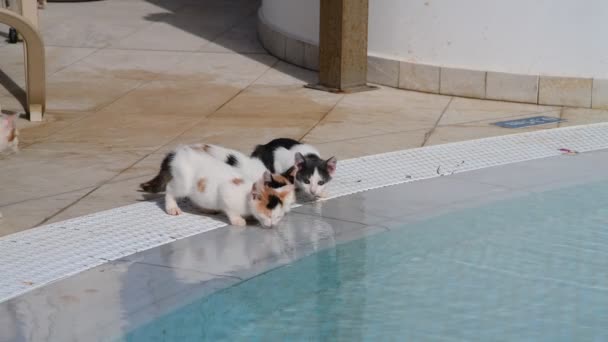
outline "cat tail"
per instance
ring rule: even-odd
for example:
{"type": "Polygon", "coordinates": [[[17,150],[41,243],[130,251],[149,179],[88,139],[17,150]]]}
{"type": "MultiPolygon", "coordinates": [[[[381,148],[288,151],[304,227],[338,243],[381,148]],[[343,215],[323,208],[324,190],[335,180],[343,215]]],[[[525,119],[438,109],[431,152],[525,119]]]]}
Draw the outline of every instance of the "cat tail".
{"type": "Polygon", "coordinates": [[[173,160],[175,156],[175,152],[171,152],[163,159],[159,173],[151,180],[147,182],[140,184],[140,188],[145,192],[152,193],[157,193],[165,191],[167,183],[171,181],[172,177],[170,165],[173,160]]]}

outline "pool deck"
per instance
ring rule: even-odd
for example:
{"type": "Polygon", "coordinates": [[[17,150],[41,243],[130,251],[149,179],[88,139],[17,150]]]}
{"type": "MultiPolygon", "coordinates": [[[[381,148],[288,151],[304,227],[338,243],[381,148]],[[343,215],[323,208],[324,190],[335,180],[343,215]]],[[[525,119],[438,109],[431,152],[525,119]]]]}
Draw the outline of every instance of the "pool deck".
{"type": "MultiPolygon", "coordinates": [[[[0,155],[0,213],[0,237],[18,232],[27,233],[31,228],[154,199],[137,192],[137,185],[155,174],[165,153],[178,144],[200,142],[220,144],[245,151],[280,135],[317,145],[324,156],[335,155],[340,160],[405,149],[608,121],[608,111],[497,102],[419,93],[381,87],[377,91],[345,95],[319,92],[302,87],[317,80],[316,73],[289,65],[267,54],[257,41],[255,15],[259,0],[107,0],[98,2],[51,3],[41,13],[41,25],[47,49],[48,114],[42,124],[19,121],[22,152],[16,155],[0,155]],[[516,129],[501,128],[491,123],[541,115],[565,120],[561,122],[516,129]]],[[[105,340],[193,300],[334,245],[399,227],[405,224],[494,201],[606,178],[607,152],[603,150],[570,156],[566,155],[407,183],[350,195],[296,208],[277,229],[223,227],[112,261],[0,303],[0,341],[28,341],[105,340]]],[[[5,110],[20,112],[23,90],[22,46],[0,42],[0,103],[5,110]]],[[[23,285],[32,286],[26,278],[23,285]]]]}
{"type": "Polygon", "coordinates": [[[0,304],[0,341],[62,341],[75,340],[100,341],[119,336],[133,328],[192,301],[323,249],[342,243],[456,211],[574,185],[608,180],[608,175],[601,171],[608,167],[608,149],[570,156],[566,155],[472,171],[373,190],[297,208],[275,229],[224,227],[129,256],[97,267],[7,301],[0,304]]]}
{"type": "MultiPolygon", "coordinates": [[[[267,54],[257,41],[255,12],[260,2],[255,0],[107,0],[87,2],[50,3],[41,13],[41,26],[47,50],[48,111],[44,124],[34,124],[20,119],[22,151],[19,155],[0,156],[0,211],[5,216],[0,222],[0,236],[25,230],[37,226],[138,202],[147,199],[137,191],[137,185],[155,174],[164,153],[180,143],[208,142],[248,151],[255,145],[279,136],[289,137],[316,144],[324,155],[336,155],[340,160],[391,151],[479,138],[583,124],[608,121],[608,111],[531,105],[469,99],[412,92],[383,87],[377,91],[348,95],[330,94],[302,87],[317,81],[316,73],[289,65],[267,54]],[[517,129],[509,129],[493,126],[492,122],[539,115],[562,118],[564,122],[517,129]]],[[[19,111],[24,96],[22,46],[0,42],[0,101],[3,109],[19,111]]]]}

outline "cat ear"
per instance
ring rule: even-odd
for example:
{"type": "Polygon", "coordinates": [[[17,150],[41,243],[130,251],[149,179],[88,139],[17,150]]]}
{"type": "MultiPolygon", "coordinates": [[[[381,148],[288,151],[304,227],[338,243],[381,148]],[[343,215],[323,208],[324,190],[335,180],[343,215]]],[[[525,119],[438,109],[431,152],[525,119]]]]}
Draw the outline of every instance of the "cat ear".
{"type": "Polygon", "coordinates": [[[268,170],[264,172],[263,179],[264,183],[268,183],[273,181],[272,176],[272,175],[268,170]]]}
{"type": "Polygon", "coordinates": [[[335,173],[337,165],[337,160],[335,157],[331,157],[325,162],[327,170],[327,172],[331,175],[333,175],[335,173]]]}
{"type": "Polygon", "coordinates": [[[305,163],[305,159],[303,155],[301,153],[297,152],[295,155],[295,161],[294,165],[298,171],[303,169],[305,163]]]}
{"type": "Polygon", "coordinates": [[[255,200],[261,198],[261,193],[259,187],[260,186],[256,183],[253,183],[251,191],[252,198],[255,200]]]}

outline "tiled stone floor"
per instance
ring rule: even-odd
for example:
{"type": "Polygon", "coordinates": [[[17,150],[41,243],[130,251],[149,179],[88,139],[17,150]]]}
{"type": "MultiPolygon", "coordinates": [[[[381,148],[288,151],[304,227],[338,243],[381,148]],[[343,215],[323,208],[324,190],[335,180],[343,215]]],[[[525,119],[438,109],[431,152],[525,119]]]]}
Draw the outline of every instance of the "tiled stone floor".
{"type": "MultiPolygon", "coordinates": [[[[468,99],[383,88],[377,91],[346,95],[331,94],[304,88],[303,84],[316,82],[316,73],[291,66],[267,54],[256,40],[256,20],[257,0],[105,0],[100,2],[50,3],[41,13],[41,26],[47,48],[48,112],[42,125],[20,120],[21,154],[0,156],[0,211],[5,216],[0,222],[0,236],[39,225],[132,203],[146,199],[137,189],[137,185],[155,174],[163,154],[179,143],[208,142],[248,151],[255,145],[279,136],[290,137],[317,145],[324,155],[334,155],[342,159],[395,150],[554,127],[608,121],[608,111],[540,106],[468,99]],[[503,129],[489,124],[499,120],[540,114],[564,118],[568,122],[517,130],[503,129]]],[[[22,46],[4,43],[5,27],[0,27],[0,103],[5,110],[20,111],[24,95],[22,46]]]]}

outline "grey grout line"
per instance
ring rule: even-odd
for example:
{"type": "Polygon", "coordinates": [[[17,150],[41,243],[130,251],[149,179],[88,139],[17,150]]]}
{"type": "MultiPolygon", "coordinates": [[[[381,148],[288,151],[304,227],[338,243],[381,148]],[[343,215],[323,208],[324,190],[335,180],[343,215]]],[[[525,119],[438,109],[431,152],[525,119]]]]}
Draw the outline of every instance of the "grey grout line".
{"type": "MultiPolygon", "coordinates": [[[[144,153],[144,156],[139,158],[134,162],[128,166],[104,181],[92,186],[94,186],[92,190],[89,191],[82,196],[77,199],[49,216],[45,218],[40,222],[33,227],[38,226],[43,224],[72,207],[97,190],[103,186],[107,184],[125,172],[144,159],[149,155],[144,153]]],[[[97,113],[107,107],[118,101],[144,85],[157,79],[157,77],[153,77],[152,79],[143,81],[136,86],[107,104],[99,107],[94,113],[97,113]]]]}
{"type": "Polygon", "coordinates": [[[557,128],[560,128],[562,125],[562,121],[561,121],[563,118],[564,107],[561,107],[560,110],[559,117],[560,121],[557,124],[557,128]]]}
{"type": "Polygon", "coordinates": [[[75,125],[84,119],[94,114],[94,112],[81,112],[73,115],[79,115],[79,118],[75,119],[67,125],[40,138],[34,139],[34,141],[25,146],[23,149],[32,150],[39,150],[31,147],[37,144],[43,144],[45,139],[47,139],[75,125]]]}
{"type": "Polygon", "coordinates": [[[436,121],[434,126],[425,134],[421,147],[425,146],[431,136],[434,132],[439,123],[442,119],[444,115],[445,114],[452,103],[454,99],[454,97],[452,96],[445,107],[436,121]]]}
{"type": "Polygon", "coordinates": [[[33,227],[35,227],[43,224],[72,207],[97,190],[125,172],[134,166],[146,157],[145,156],[138,159],[134,162],[116,174],[102,182],[98,184],[91,190],[86,193],[71,203],[64,207],[59,210],[53,214],[47,217],[33,227]]]}
{"type": "MultiPolygon", "coordinates": [[[[275,57],[272,57],[276,59],[275,60],[272,65],[271,65],[254,80],[245,87],[241,89],[234,95],[222,104],[210,114],[206,116],[202,119],[206,119],[214,116],[223,108],[229,103],[231,102],[237,97],[243,93],[256,83],[257,81],[265,75],[276,66],[279,64],[280,60],[275,57]]],[[[189,131],[192,128],[188,128],[189,131]]],[[[183,133],[179,135],[183,135],[183,133]]],[[[193,124],[192,127],[194,126],[193,124]]]]}
{"type": "MultiPolygon", "coordinates": [[[[415,129],[417,130],[412,130],[382,133],[373,135],[332,141],[325,141],[317,145],[321,145],[329,143],[339,142],[362,139],[372,137],[382,136],[402,133],[413,132],[421,129],[415,129]]],[[[54,194],[37,198],[33,198],[25,200],[18,202],[10,203],[0,206],[0,208],[12,205],[23,203],[28,201],[44,199],[45,198],[49,198],[60,195],[67,194],[84,190],[96,185],[91,185],[91,186],[78,189],[62,193],[54,194]]],[[[110,180],[101,185],[115,184],[120,182],[127,181],[147,176],[152,176],[155,174],[151,173],[150,174],[140,175],[116,181],[113,179],[110,180]]],[[[498,118],[499,119],[519,116],[528,114],[530,115],[546,113],[557,111],[555,110],[546,111],[530,113],[525,113],[509,116],[498,118]]],[[[479,120],[470,122],[458,123],[460,124],[465,124],[478,122],[486,120],[479,120]]],[[[144,157],[150,156],[160,149],[160,148],[156,150],[151,152],[144,157]]],[[[160,147],[162,148],[168,144],[166,144],[160,147]]],[[[229,103],[232,100],[228,100],[229,103]]],[[[320,123],[321,120],[316,124],[320,123]]],[[[80,119],[76,121],[83,120],[80,119]]],[[[560,115],[561,118],[561,112],[560,115]]]]}
{"type": "MultiPolygon", "coordinates": [[[[570,141],[574,148],[582,152],[595,151],[608,146],[608,140],[604,131],[608,129],[608,123],[564,128],[555,132],[544,132],[524,133],[516,136],[488,138],[439,146],[413,149],[375,155],[371,159],[361,158],[352,159],[343,166],[344,177],[340,182],[337,178],[336,191],[330,199],[398,184],[440,177],[435,172],[435,159],[453,158],[462,153],[469,154],[466,168],[457,172],[465,172],[503,165],[547,158],[560,155],[556,149],[566,141],[570,141]],[[359,182],[353,184],[348,180],[357,179],[361,175],[348,176],[361,171],[367,175],[373,175],[373,166],[360,164],[375,160],[389,159],[397,158],[398,163],[391,163],[393,176],[380,179],[370,177],[370,182],[362,186],[359,182]],[[416,175],[412,180],[403,180],[403,172],[415,171],[416,175]],[[522,153],[518,147],[527,142],[531,147],[522,153]],[[504,153],[487,154],[488,149],[495,149],[504,153]],[[421,164],[413,166],[416,160],[421,164]],[[511,153],[516,149],[518,153],[511,153]]],[[[60,226],[75,225],[74,231],[79,231],[82,224],[87,227],[96,227],[100,219],[106,222],[111,217],[117,217],[116,223],[123,220],[128,208],[140,214],[140,222],[124,222],[112,226],[105,236],[111,240],[117,238],[125,238],[132,243],[136,243],[135,252],[143,251],[163,244],[222,227],[226,227],[225,223],[210,219],[201,220],[200,217],[184,216],[179,227],[170,226],[160,232],[150,230],[150,224],[155,225],[157,221],[172,222],[173,218],[168,218],[155,206],[147,202],[145,205],[133,205],[101,212],[66,221],[60,226]],[[146,246],[141,246],[132,233],[160,235],[163,241],[157,240],[146,246]],[[131,235],[121,236],[127,230],[131,235]],[[182,234],[184,228],[189,228],[182,234]]],[[[93,266],[66,261],[59,255],[50,261],[68,266],[70,271],[61,277],[50,275],[29,266],[25,272],[29,272],[39,278],[35,287],[26,287],[16,279],[5,280],[9,290],[2,289],[7,296],[3,300],[45,285],[52,281],[81,272],[93,266]]],[[[51,236],[56,230],[57,224],[43,227],[33,231],[17,233],[12,237],[22,243],[30,243],[35,240],[40,241],[41,236],[51,236]]],[[[94,257],[100,260],[121,259],[133,253],[130,249],[117,253],[109,253],[108,248],[85,245],[80,248],[88,248],[95,247],[103,253],[94,257]]],[[[26,262],[38,266],[45,254],[53,253],[46,244],[37,245],[41,254],[19,251],[29,258],[26,262]]],[[[54,243],[59,247],[64,241],[55,240],[54,243]]],[[[375,224],[366,226],[379,226],[375,224]]]]}
{"type": "Polygon", "coordinates": [[[3,204],[0,205],[0,208],[4,208],[9,207],[15,205],[26,203],[30,201],[35,201],[50,198],[57,196],[69,194],[78,192],[94,187],[94,185],[90,185],[92,186],[88,186],[63,192],[59,193],[51,194],[39,197],[25,199],[20,201],[7,203],[3,204]]]}
{"type": "MultiPolygon", "coordinates": [[[[79,198],[53,214],[47,217],[35,226],[42,225],[58,215],[64,212],[81,201],[88,196],[103,186],[110,183],[115,179],[152,154],[160,150],[180,137],[188,131],[192,129],[192,127],[203,121],[214,114],[248,88],[277,64],[278,61],[274,61],[276,62],[248,85],[221,105],[210,115],[197,120],[190,126],[184,130],[168,142],[154,150],[145,154],[116,174],[98,184],[91,190],[79,198]]],[[[145,82],[120,97],[121,98],[147,82],[145,82]]],[[[117,98],[114,102],[119,100],[117,98]]]]}
{"type": "MultiPolygon", "coordinates": [[[[45,223],[75,205],[94,192],[103,186],[112,182],[117,177],[121,175],[146,158],[150,155],[155,153],[174,141],[190,130],[194,126],[203,121],[214,114],[248,88],[252,85],[270,70],[274,68],[277,64],[279,60],[275,60],[273,64],[248,85],[221,105],[209,115],[195,121],[192,126],[190,126],[166,143],[154,150],[145,154],[134,162],[116,174],[102,182],[95,185],[92,185],[93,189],[66,206],[60,209],[51,215],[45,218],[39,223],[33,226],[33,227],[41,225],[45,223]]],[[[100,111],[116,102],[129,94],[145,85],[158,79],[160,75],[149,80],[144,80],[135,87],[108,103],[98,108],[87,116],[91,115],[100,111]]],[[[50,134],[47,138],[67,128],[66,126],[60,130],[50,134]]],[[[174,64],[177,65],[183,61],[182,59],[174,64]]],[[[75,122],[67,127],[77,124],[75,122]]],[[[97,49],[94,53],[102,49],[97,49]]]]}
{"type": "Polygon", "coordinates": [[[52,73],[48,75],[48,78],[66,69],[83,60],[91,56],[101,50],[102,49],[95,49],[88,54],[63,67],[60,68],[52,73]]]}
{"type": "Polygon", "coordinates": [[[329,114],[337,108],[337,107],[341,102],[347,95],[343,94],[336,102],[319,120],[307,131],[298,139],[297,140],[301,142],[304,138],[312,132],[322,121],[326,119],[329,114]]]}

